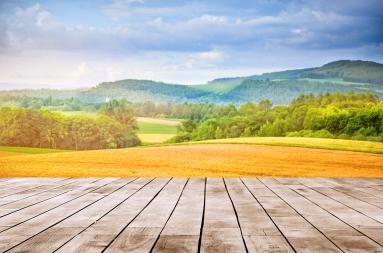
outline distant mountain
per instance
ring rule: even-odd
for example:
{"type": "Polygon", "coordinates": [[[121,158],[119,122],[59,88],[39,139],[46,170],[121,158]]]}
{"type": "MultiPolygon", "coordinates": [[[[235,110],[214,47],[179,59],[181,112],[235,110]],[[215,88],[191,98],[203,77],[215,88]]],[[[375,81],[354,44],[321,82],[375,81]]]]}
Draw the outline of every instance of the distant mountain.
{"type": "Polygon", "coordinates": [[[161,102],[183,102],[197,100],[209,95],[210,95],[210,92],[205,91],[195,88],[192,86],[159,82],[148,80],[140,80],[129,79],[113,82],[108,82],[102,83],[82,93],[82,96],[87,97],[92,97],[97,100],[104,99],[107,97],[112,98],[125,98],[129,101],[134,102],[152,101],[161,102]]]}
{"type": "Polygon", "coordinates": [[[330,92],[346,92],[350,91],[361,92],[372,92],[383,98],[383,64],[373,62],[341,60],[329,63],[317,68],[310,68],[282,71],[244,77],[220,78],[203,85],[190,85],[172,84],[147,80],[138,80],[130,79],[112,82],[105,82],[91,88],[68,90],[37,89],[33,90],[17,90],[0,92],[0,101],[2,95],[45,97],[51,96],[61,98],[75,97],[88,102],[99,102],[115,98],[125,98],[132,102],[141,102],[152,101],[156,103],[175,103],[192,102],[232,103],[239,104],[249,101],[257,102],[263,99],[268,99],[275,104],[285,104],[301,94],[316,94],[330,92]]]}
{"type": "Polygon", "coordinates": [[[298,79],[302,78],[323,79],[339,79],[348,82],[360,82],[378,84],[383,85],[383,64],[369,61],[353,60],[338,60],[340,61],[335,61],[316,68],[308,68],[267,73],[259,75],[248,76],[244,77],[222,78],[212,80],[210,83],[237,82],[241,82],[245,80],[264,80],[268,79],[272,80],[277,79],[298,79]]]}
{"type": "Polygon", "coordinates": [[[310,71],[303,73],[301,77],[305,77],[317,79],[339,78],[347,82],[363,82],[383,85],[383,65],[375,62],[367,61],[359,61],[342,60],[329,63],[318,68],[315,68],[310,71]]]}

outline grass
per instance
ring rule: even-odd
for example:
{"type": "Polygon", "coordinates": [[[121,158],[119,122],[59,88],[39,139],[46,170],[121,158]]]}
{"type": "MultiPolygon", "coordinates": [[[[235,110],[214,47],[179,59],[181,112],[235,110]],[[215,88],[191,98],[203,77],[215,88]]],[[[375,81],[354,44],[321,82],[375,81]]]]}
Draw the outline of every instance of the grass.
{"type": "Polygon", "coordinates": [[[132,177],[252,177],[256,176],[301,177],[383,177],[383,155],[357,152],[302,148],[243,144],[198,144],[192,145],[145,147],[111,150],[85,151],[30,155],[23,155],[0,158],[0,177],[6,177],[132,177]]]}
{"type": "Polygon", "coordinates": [[[40,148],[22,147],[18,147],[4,146],[0,146],[0,152],[4,154],[6,153],[15,154],[13,153],[20,154],[41,154],[50,153],[67,152],[72,150],[51,149],[47,148],[40,148]]]}
{"type": "Polygon", "coordinates": [[[139,127],[138,133],[141,134],[176,134],[177,130],[176,126],[172,126],[155,123],[142,122],[138,122],[138,129],[139,127]]]}
{"type": "Polygon", "coordinates": [[[379,142],[365,141],[350,140],[338,139],[316,138],[294,137],[246,137],[242,138],[221,139],[213,140],[209,140],[196,142],[192,142],[192,144],[201,144],[205,143],[220,144],[249,144],[268,145],[279,146],[298,147],[313,148],[333,150],[355,151],[360,152],[374,153],[379,154],[383,154],[383,143],[379,142]]]}
{"type": "Polygon", "coordinates": [[[138,135],[142,142],[152,144],[158,143],[162,143],[169,139],[175,135],[177,131],[177,126],[181,122],[178,120],[168,119],[148,118],[140,117],[137,119],[138,125],[138,135]]]}

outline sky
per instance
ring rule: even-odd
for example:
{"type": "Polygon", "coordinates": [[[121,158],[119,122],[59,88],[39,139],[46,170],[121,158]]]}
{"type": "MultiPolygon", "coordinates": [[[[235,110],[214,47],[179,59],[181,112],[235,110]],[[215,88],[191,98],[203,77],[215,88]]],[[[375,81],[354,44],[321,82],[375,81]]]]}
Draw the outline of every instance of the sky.
{"type": "Polygon", "coordinates": [[[94,86],[101,82],[125,79],[146,79],[185,84],[199,84],[220,77],[243,76],[288,69],[319,66],[334,60],[347,59],[369,60],[383,63],[383,0],[244,0],[220,0],[198,1],[172,0],[89,0],[67,1],[0,0],[0,88],[66,88],[94,86]]]}

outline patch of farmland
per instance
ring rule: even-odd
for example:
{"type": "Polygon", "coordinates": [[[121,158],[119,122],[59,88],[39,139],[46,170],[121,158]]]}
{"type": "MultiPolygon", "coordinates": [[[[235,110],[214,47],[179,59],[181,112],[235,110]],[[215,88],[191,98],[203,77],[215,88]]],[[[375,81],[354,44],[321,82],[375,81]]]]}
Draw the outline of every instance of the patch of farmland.
{"type": "Polygon", "coordinates": [[[383,155],[357,152],[291,147],[240,144],[197,144],[195,145],[188,145],[153,147],[145,147],[111,150],[86,151],[7,157],[0,158],[0,177],[6,177],[152,177],[253,177],[257,176],[274,177],[383,177],[383,155]]]}

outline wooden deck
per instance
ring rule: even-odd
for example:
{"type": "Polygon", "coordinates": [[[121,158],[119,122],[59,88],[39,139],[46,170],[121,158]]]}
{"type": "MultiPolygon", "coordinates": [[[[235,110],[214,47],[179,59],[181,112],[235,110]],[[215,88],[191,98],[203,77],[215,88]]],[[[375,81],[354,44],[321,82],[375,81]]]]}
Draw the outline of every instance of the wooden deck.
{"type": "Polygon", "coordinates": [[[383,252],[383,179],[281,178],[176,178],[101,178],[5,178],[0,180],[0,252],[62,252],[202,252],[383,252]]]}

